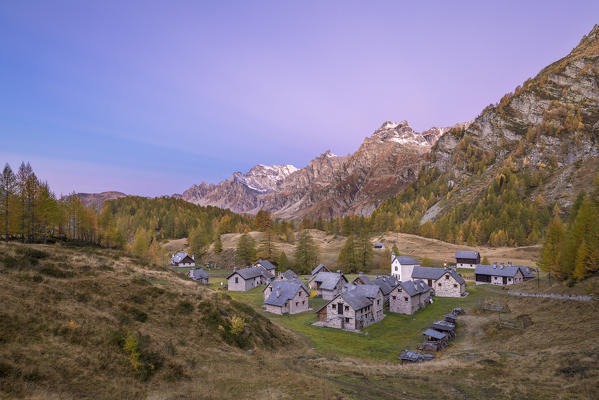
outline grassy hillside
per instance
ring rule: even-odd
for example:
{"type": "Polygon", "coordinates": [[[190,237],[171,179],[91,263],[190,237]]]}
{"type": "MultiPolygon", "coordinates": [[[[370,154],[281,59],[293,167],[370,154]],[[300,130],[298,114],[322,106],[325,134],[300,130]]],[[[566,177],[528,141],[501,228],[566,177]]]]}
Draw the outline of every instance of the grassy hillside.
{"type": "Polygon", "coordinates": [[[174,273],[142,264],[118,252],[91,248],[72,248],[1,243],[0,248],[0,292],[3,298],[0,313],[0,393],[2,397],[45,398],[262,398],[291,397],[300,390],[304,398],[322,398],[330,394],[329,386],[325,381],[311,388],[305,375],[282,368],[288,358],[306,352],[306,345],[293,334],[259,315],[252,308],[181,277],[174,273]]]}
{"type": "MultiPolygon", "coordinates": [[[[596,302],[581,302],[508,296],[506,290],[488,286],[468,287],[471,295],[464,299],[441,299],[412,317],[391,315],[359,334],[310,326],[316,318],[312,313],[281,317],[262,311],[260,289],[247,293],[228,293],[217,288],[226,271],[214,271],[212,288],[203,287],[185,278],[184,273],[146,265],[115,250],[0,243],[0,292],[3,298],[0,313],[0,397],[36,399],[56,398],[255,399],[431,399],[497,398],[558,399],[593,399],[599,396],[599,346],[596,333],[599,329],[599,308],[596,302]],[[431,363],[399,366],[395,358],[404,347],[413,348],[421,339],[421,329],[458,304],[469,312],[458,320],[458,338],[431,363]],[[515,322],[523,315],[529,315],[533,325],[516,329],[498,325],[499,315],[481,310],[480,301],[490,301],[506,306],[510,311],[501,315],[501,321],[515,322]]],[[[517,290],[574,293],[597,292],[596,278],[568,287],[555,281],[525,282],[517,290]]],[[[315,309],[324,301],[312,298],[311,305],[315,309]]]]}

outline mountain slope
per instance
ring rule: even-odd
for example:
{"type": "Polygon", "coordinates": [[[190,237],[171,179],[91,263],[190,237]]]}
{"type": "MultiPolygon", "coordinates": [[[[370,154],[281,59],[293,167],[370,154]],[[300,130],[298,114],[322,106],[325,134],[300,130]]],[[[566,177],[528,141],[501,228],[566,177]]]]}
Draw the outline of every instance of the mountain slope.
{"type": "Polygon", "coordinates": [[[128,196],[125,194],[120,192],[114,191],[106,191],[108,192],[94,193],[79,193],[77,194],[81,199],[83,203],[86,207],[92,207],[99,210],[105,201],[117,199],[122,198],[128,196]]]}
{"type": "Polygon", "coordinates": [[[313,160],[304,168],[297,170],[291,166],[256,166],[246,174],[235,173],[231,178],[216,185],[205,184],[195,185],[183,193],[182,198],[195,204],[219,206],[243,213],[255,213],[261,209],[268,210],[278,217],[292,219],[304,217],[335,217],[351,214],[369,215],[382,200],[393,196],[415,180],[420,169],[426,159],[431,147],[448,128],[434,128],[421,133],[416,132],[404,121],[399,123],[387,122],[366,139],[355,153],[341,158],[328,151],[313,160]]]}
{"type": "MultiPolygon", "coordinates": [[[[597,146],[599,133],[599,25],[593,29],[570,54],[545,68],[534,78],[528,80],[513,92],[504,96],[497,104],[488,106],[468,127],[449,130],[433,147],[426,173],[405,193],[384,203],[379,211],[397,213],[403,222],[412,226],[411,231],[452,241],[463,241],[472,234],[474,241],[491,243],[494,236],[522,236],[514,244],[524,244],[538,240],[548,217],[547,210],[554,201],[565,211],[571,205],[580,189],[590,190],[594,176],[599,170],[599,151],[597,146]],[[402,204],[412,204],[410,209],[402,208],[402,204]],[[416,220],[421,224],[434,226],[417,227],[416,220]],[[424,198],[425,202],[415,203],[417,198],[424,198]]],[[[496,245],[504,244],[500,239],[496,245]]]]}

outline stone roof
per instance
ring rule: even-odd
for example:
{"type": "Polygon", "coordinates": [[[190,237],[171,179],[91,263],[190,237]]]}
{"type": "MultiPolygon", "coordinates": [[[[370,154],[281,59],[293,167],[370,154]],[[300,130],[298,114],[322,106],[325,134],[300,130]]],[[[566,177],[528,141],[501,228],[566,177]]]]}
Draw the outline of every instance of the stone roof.
{"type": "Polygon", "coordinates": [[[363,291],[357,289],[358,287],[363,286],[368,286],[366,285],[358,285],[356,288],[340,294],[343,300],[355,310],[359,310],[367,306],[372,305],[372,300],[368,297],[367,297],[363,291]]]}
{"type": "Polygon", "coordinates": [[[313,277],[310,281],[320,282],[320,289],[329,290],[333,290],[336,286],[340,279],[343,279],[346,283],[347,281],[344,275],[340,273],[326,272],[318,272],[316,276],[313,277]]]}
{"type": "Polygon", "coordinates": [[[416,296],[416,295],[430,291],[430,287],[422,280],[417,280],[413,281],[407,281],[401,282],[395,287],[400,287],[404,291],[411,297],[416,296]]]}
{"type": "Polygon", "coordinates": [[[354,283],[358,278],[365,284],[367,284],[371,283],[371,279],[367,275],[360,274],[354,279],[354,283]]]}
{"type": "Polygon", "coordinates": [[[480,255],[478,251],[456,251],[455,254],[455,258],[457,259],[459,258],[464,259],[477,259],[481,256],[480,255]]]}
{"type": "Polygon", "coordinates": [[[430,328],[440,331],[451,331],[455,330],[455,325],[452,323],[445,321],[442,320],[434,322],[430,325],[430,328]]]}
{"type": "Polygon", "coordinates": [[[189,273],[191,278],[195,280],[204,279],[208,279],[208,276],[206,272],[201,268],[197,268],[190,270],[190,272],[189,273]]]}
{"type": "Polygon", "coordinates": [[[271,283],[272,291],[268,298],[265,300],[265,304],[276,306],[282,306],[288,301],[294,298],[299,290],[304,290],[309,293],[305,286],[298,280],[279,280],[271,283]]]}
{"type": "Polygon", "coordinates": [[[437,280],[441,278],[445,273],[449,273],[459,284],[465,283],[464,279],[454,270],[449,268],[429,267],[414,267],[412,274],[412,278],[419,279],[428,279],[437,280]]]}
{"type": "Polygon", "coordinates": [[[409,350],[403,350],[400,354],[398,358],[402,360],[414,361],[415,362],[420,360],[424,361],[433,359],[435,355],[431,354],[422,353],[418,352],[409,350]]]}
{"type": "Polygon", "coordinates": [[[286,270],[280,274],[283,278],[289,280],[298,278],[298,276],[294,271],[290,270],[286,270]]]}
{"type": "Polygon", "coordinates": [[[383,293],[384,296],[387,296],[396,286],[398,282],[396,278],[392,276],[378,276],[378,277],[370,282],[375,285],[376,285],[380,288],[383,293]]]}
{"type": "Polygon", "coordinates": [[[429,336],[431,337],[439,340],[445,338],[447,335],[444,333],[428,328],[430,329],[426,329],[423,333],[423,335],[429,336]]]}
{"type": "Polygon", "coordinates": [[[277,268],[268,260],[259,259],[256,265],[260,265],[262,266],[269,271],[274,270],[277,268]]]}
{"type": "Polygon", "coordinates": [[[330,272],[330,271],[324,264],[320,264],[312,270],[311,275],[313,276],[317,273],[321,271],[322,269],[326,270],[322,272],[330,272]]]}
{"type": "Polygon", "coordinates": [[[264,270],[264,268],[257,266],[250,267],[241,269],[233,271],[227,278],[228,279],[234,275],[238,274],[245,280],[252,279],[257,277],[262,276],[268,279],[272,279],[273,275],[269,272],[264,270]]]}
{"type": "Polygon", "coordinates": [[[419,265],[419,262],[408,256],[395,256],[392,260],[392,262],[396,260],[401,264],[404,265],[419,265]]]}
{"type": "Polygon", "coordinates": [[[508,265],[506,266],[502,266],[486,265],[480,264],[475,267],[475,274],[482,275],[496,276],[505,277],[515,277],[516,273],[524,267],[518,266],[512,266],[508,265]]]}

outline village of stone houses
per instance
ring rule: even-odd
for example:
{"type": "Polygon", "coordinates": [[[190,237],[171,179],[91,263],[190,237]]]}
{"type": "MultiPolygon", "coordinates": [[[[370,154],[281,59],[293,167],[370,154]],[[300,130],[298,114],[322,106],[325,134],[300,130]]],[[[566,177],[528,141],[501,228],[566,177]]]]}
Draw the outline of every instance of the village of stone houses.
{"type": "MultiPolygon", "coordinates": [[[[227,291],[237,299],[260,308],[266,314],[291,319],[300,314],[309,316],[301,320],[307,329],[330,329],[341,330],[357,335],[370,335],[368,327],[382,323],[391,316],[403,315],[411,318],[395,319],[385,328],[399,331],[406,330],[413,331],[412,325],[419,325],[418,317],[424,310],[433,309],[435,320],[421,329],[419,343],[413,348],[397,348],[397,360],[401,363],[418,363],[434,359],[460,334],[458,320],[472,303],[469,299],[470,291],[477,290],[478,285],[489,285],[506,289],[536,278],[539,270],[528,266],[516,265],[509,261],[481,265],[481,253],[473,250],[455,251],[454,262],[437,267],[423,266],[413,257],[391,254],[388,273],[383,275],[370,275],[362,273],[347,275],[323,264],[315,265],[310,275],[299,276],[291,270],[280,271],[271,261],[260,259],[254,264],[241,268],[214,270],[213,266],[197,267],[193,257],[182,251],[172,254],[171,268],[186,270],[189,278],[199,283],[227,291]],[[469,283],[462,275],[469,276],[469,283]]],[[[501,314],[504,307],[500,304],[480,299],[477,304],[484,309],[501,314]]],[[[529,317],[515,322],[503,322],[507,327],[518,329],[517,325],[529,323],[529,317]]],[[[385,248],[386,244],[378,242],[373,247],[377,250],[385,248]]]]}

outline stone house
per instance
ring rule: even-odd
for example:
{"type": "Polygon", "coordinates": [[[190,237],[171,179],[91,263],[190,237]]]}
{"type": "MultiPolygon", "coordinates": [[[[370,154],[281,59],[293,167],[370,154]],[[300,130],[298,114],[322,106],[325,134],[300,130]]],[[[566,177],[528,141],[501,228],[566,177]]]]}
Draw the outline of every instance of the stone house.
{"type": "Polygon", "coordinates": [[[326,300],[331,300],[342,291],[344,284],[348,283],[347,279],[339,270],[335,273],[331,272],[319,272],[313,277],[312,277],[308,283],[309,288],[316,291],[316,295],[321,297],[326,300]]]}
{"type": "Polygon", "coordinates": [[[284,272],[279,272],[278,277],[277,275],[277,280],[289,280],[298,279],[298,275],[294,272],[291,270],[287,270],[284,272]]]}
{"type": "Polygon", "coordinates": [[[339,294],[316,312],[318,315],[318,320],[314,325],[348,330],[353,331],[358,331],[384,318],[383,309],[383,305],[384,301],[382,291],[375,285],[350,285],[347,286],[347,290],[339,294]]]}
{"type": "Polygon", "coordinates": [[[479,264],[481,259],[479,251],[456,251],[455,255],[456,263],[456,268],[475,268],[479,264]]]}
{"type": "Polygon", "coordinates": [[[194,255],[190,256],[185,252],[180,251],[172,255],[171,260],[171,266],[178,267],[195,267],[195,264],[194,255]]]}
{"type": "Polygon", "coordinates": [[[208,284],[209,282],[209,278],[206,272],[201,268],[193,268],[195,269],[191,269],[188,273],[188,276],[193,280],[203,284],[208,284]]]}
{"type": "Polygon", "coordinates": [[[412,280],[423,279],[433,291],[433,295],[440,297],[462,297],[466,295],[466,284],[462,276],[453,269],[445,267],[444,268],[428,267],[415,267],[412,272],[412,280]]]}
{"type": "Polygon", "coordinates": [[[389,296],[392,290],[397,286],[398,282],[396,278],[392,275],[378,276],[374,279],[371,279],[367,276],[360,272],[358,276],[352,282],[355,284],[366,284],[375,285],[379,287],[383,293],[384,297],[384,301],[386,304],[389,300],[389,296]]]}
{"type": "Polygon", "coordinates": [[[228,285],[228,290],[233,291],[247,291],[255,287],[268,284],[272,280],[274,279],[274,275],[267,271],[262,266],[254,266],[238,270],[235,268],[232,274],[227,277],[228,285]]]}
{"type": "Polygon", "coordinates": [[[254,266],[258,266],[263,268],[274,276],[276,267],[269,261],[267,260],[259,259],[258,262],[255,263],[254,266]]]}
{"type": "Polygon", "coordinates": [[[397,256],[392,252],[391,263],[391,275],[399,281],[406,281],[411,279],[412,270],[416,267],[420,265],[417,261],[412,258],[408,256],[397,256]]]}
{"type": "Polygon", "coordinates": [[[309,308],[309,292],[305,285],[297,278],[292,280],[275,280],[268,285],[264,290],[264,305],[265,311],[281,315],[286,313],[290,314],[294,314],[307,311],[309,308]]]}
{"type": "Polygon", "coordinates": [[[476,284],[510,285],[522,282],[524,281],[524,275],[521,268],[525,268],[520,266],[514,266],[510,263],[506,266],[502,263],[498,266],[496,262],[494,265],[477,265],[475,269],[475,274],[476,284]]]}
{"type": "Polygon", "coordinates": [[[422,280],[411,281],[399,282],[397,286],[391,291],[389,303],[389,311],[391,312],[412,315],[418,310],[431,303],[431,288],[422,280]]]}
{"type": "Polygon", "coordinates": [[[331,272],[324,264],[320,264],[312,270],[311,275],[313,277],[319,273],[320,272],[331,272]]]}

